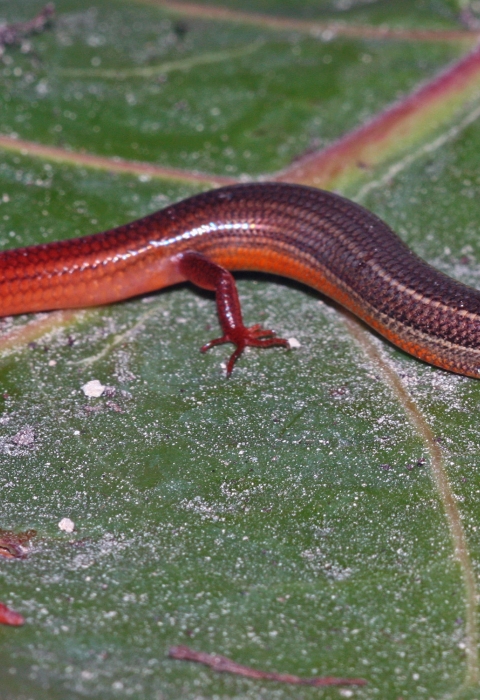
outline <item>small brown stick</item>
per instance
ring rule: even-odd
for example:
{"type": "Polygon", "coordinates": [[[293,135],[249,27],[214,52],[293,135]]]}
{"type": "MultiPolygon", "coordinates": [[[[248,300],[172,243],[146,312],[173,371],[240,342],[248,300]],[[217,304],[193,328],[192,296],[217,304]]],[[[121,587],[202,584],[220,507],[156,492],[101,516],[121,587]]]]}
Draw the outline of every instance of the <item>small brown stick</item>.
{"type": "Polygon", "coordinates": [[[9,24],[0,26],[0,56],[7,45],[14,45],[20,43],[21,39],[34,33],[42,32],[50,22],[54,16],[54,7],[53,3],[48,3],[38,15],[29,21],[9,24]]]}
{"type": "Polygon", "coordinates": [[[17,558],[24,559],[27,555],[27,547],[30,540],[36,535],[36,531],[34,529],[19,533],[0,529],[0,557],[9,558],[17,558]]]}
{"type": "Polygon", "coordinates": [[[215,671],[235,674],[245,677],[260,680],[269,680],[288,684],[314,686],[316,687],[325,686],[360,685],[365,685],[367,681],[360,678],[341,678],[328,676],[324,677],[320,677],[304,678],[289,674],[281,673],[260,671],[237,663],[226,657],[219,655],[196,651],[184,645],[170,647],[168,654],[169,658],[195,662],[203,664],[211,668],[215,671]]]}

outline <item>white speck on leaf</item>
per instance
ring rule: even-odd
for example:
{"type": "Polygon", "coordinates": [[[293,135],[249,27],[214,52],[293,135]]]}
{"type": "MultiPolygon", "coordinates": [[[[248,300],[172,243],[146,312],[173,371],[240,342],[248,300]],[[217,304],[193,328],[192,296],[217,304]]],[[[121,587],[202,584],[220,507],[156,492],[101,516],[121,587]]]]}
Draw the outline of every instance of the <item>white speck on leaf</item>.
{"type": "Polygon", "coordinates": [[[98,380],[91,380],[85,384],[81,387],[83,392],[87,397],[92,398],[97,398],[101,396],[104,392],[106,387],[98,380]]]}
{"type": "Polygon", "coordinates": [[[74,523],[71,519],[67,518],[63,518],[59,521],[58,525],[59,529],[63,531],[68,533],[72,533],[73,532],[75,528],[75,524],[74,523]]]}

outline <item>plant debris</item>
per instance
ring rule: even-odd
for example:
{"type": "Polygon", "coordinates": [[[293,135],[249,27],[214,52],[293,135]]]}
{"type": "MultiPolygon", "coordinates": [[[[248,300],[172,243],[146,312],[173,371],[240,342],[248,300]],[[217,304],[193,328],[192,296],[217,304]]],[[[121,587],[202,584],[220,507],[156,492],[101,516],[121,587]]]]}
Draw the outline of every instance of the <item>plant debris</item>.
{"type": "Polygon", "coordinates": [[[9,24],[0,26],[0,57],[4,53],[6,46],[18,45],[21,44],[23,39],[32,34],[39,33],[45,30],[49,25],[54,17],[55,11],[53,3],[48,3],[39,14],[29,21],[9,24]]]}
{"type": "Polygon", "coordinates": [[[20,533],[16,533],[12,531],[0,529],[0,557],[9,558],[20,558],[22,559],[26,557],[27,548],[26,546],[33,537],[37,534],[35,530],[31,529],[20,533]]]}
{"type": "Polygon", "coordinates": [[[225,672],[249,678],[261,680],[267,680],[296,685],[303,685],[319,687],[324,686],[365,685],[367,681],[360,678],[344,678],[328,676],[324,677],[319,677],[303,678],[290,674],[260,671],[237,663],[223,656],[219,655],[196,651],[184,645],[170,647],[168,654],[169,658],[195,662],[203,664],[218,672],[225,672]]]}

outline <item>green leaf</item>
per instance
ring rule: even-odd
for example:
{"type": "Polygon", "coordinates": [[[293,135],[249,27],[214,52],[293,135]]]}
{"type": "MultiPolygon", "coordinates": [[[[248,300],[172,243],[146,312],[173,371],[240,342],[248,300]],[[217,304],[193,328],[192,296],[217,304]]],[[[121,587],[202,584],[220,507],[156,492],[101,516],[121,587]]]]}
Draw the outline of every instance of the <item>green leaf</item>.
{"type": "MultiPolygon", "coordinates": [[[[248,351],[227,382],[222,366],[227,348],[200,355],[198,347],[218,333],[213,298],[185,285],[109,307],[61,316],[2,320],[4,334],[17,332],[0,358],[0,449],[1,529],[37,532],[27,558],[0,560],[0,599],[27,618],[23,628],[0,627],[3,696],[9,700],[83,698],[362,698],[478,698],[477,595],[480,554],[478,382],[421,364],[360,327],[333,304],[297,284],[244,274],[238,280],[246,321],[260,322],[301,343],[299,350],[248,351]],[[180,643],[269,672],[365,677],[366,687],[321,690],[239,678],[166,658],[169,647],[180,643]],[[87,399],[81,387],[94,378],[109,388],[105,396],[87,399]],[[72,535],[57,527],[64,516],[76,523],[72,535]],[[33,440],[18,439],[26,429],[33,440]]],[[[58,4],[55,27],[30,38],[31,51],[7,48],[0,72],[0,134],[19,137],[5,142],[0,165],[0,240],[5,248],[88,234],[124,223],[209,186],[218,177],[273,176],[307,150],[328,146],[464,55],[472,39],[425,41],[326,34],[314,36],[294,28],[273,28],[257,15],[368,26],[462,31],[455,2],[302,2],[230,2],[229,8],[251,14],[251,22],[185,12],[173,3],[66,0],[58,4]],[[138,173],[134,160],[155,166],[149,175],[138,173]],[[58,149],[32,156],[34,145],[58,149]],[[83,153],[98,157],[88,168],[83,153]],[[123,174],[115,158],[126,160],[123,174]]],[[[431,130],[424,126],[350,184],[347,192],[380,215],[423,257],[464,282],[479,286],[478,196],[479,92],[469,89],[431,130]]],[[[11,23],[31,19],[40,8],[34,1],[1,1],[0,16],[11,23]]]]}

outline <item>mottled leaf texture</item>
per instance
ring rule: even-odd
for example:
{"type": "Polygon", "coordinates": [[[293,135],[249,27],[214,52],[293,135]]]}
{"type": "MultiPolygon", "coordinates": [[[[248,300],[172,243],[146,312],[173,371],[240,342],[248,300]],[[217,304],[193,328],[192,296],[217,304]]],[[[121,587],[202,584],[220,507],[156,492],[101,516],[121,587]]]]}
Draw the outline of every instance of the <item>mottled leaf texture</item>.
{"type": "MultiPolygon", "coordinates": [[[[201,355],[198,348],[218,333],[213,297],[185,285],[104,308],[9,318],[0,320],[0,615],[1,700],[242,699],[474,700],[480,696],[477,607],[480,563],[480,382],[429,367],[388,345],[328,301],[304,287],[272,277],[238,275],[245,319],[297,340],[292,351],[250,349],[225,380],[225,346],[201,355]],[[367,684],[315,687],[305,678],[364,679],[367,684]]],[[[219,0],[200,3],[154,0],[58,0],[54,11],[36,0],[0,0],[0,244],[6,248],[84,235],[119,225],[194,193],[224,183],[261,178],[312,184],[343,193],[378,213],[421,257],[462,281],[480,288],[480,93],[480,3],[443,0],[219,0]]]]}

